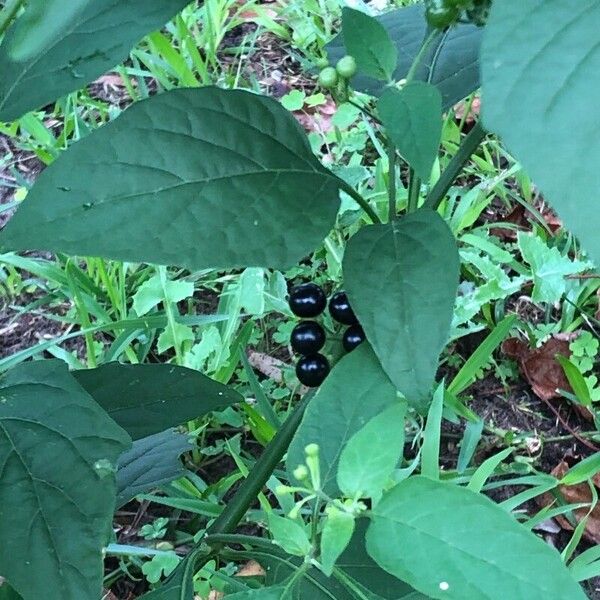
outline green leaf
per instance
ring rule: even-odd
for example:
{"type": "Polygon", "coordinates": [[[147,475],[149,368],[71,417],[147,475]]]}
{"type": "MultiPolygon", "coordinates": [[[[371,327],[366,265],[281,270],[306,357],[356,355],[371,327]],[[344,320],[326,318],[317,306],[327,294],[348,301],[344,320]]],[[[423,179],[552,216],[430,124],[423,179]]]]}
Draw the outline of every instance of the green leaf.
{"type": "Polygon", "coordinates": [[[597,452],[581,461],[571,468],[569,470],[563,477],[560,482],[561,485],[575,485],[588,480],[595,476],[600,470],[600,452],[597,452]]]}
{"type": "Polygon", "coordinates": [[[385,81],[390,81],[397,65],[397,56],[395,47],[386,29],[374,18],[360,11],[346,7],[342,11],[342,28],[344,36],[344,41],[347,53],[355,58],[359,71],[373,78],[385,81]]]}
{"type": "Polygon", "coordinates": [[[327,516],[324,522],[321,538],[320,551],[320,561],[324,572],[327,576],[331,576],[336,562],[347,546],[352,536],[354,529],[354,515],[340,510],[334,506],[329,506],[327,510],[327,516]]]}
{"type": "MultiPolygon", "coordinates": [[[[433,46],[426,54],[414,77],[418,80],[427,81],[439,88],[443,98],[443,107],[445,111],[477,89],[479,85],[479,52],[483,28],[468,24],[459,24],[444,32],[438,44],[433,46]]],[[[426,36],[427,26],[422,3],[391,11],[376,18],[383,26],[396,46],[397,64],[393,77],[397,81],[406,77],[426,36]]],[[[359,74],[352,81],[352,86],[355,90],[379,96],[385,88],[384,84],[378,79],[359,74]]],[[[329,61],[334,63],[346,53],[343,35],[339,35],[327,47],[329,61]]]]}
{"type": "Polygon", "coordinates": [[[194,594],[193,575],[195,574],[196,568],[205,563],[210,552],[210,549],[197,548],[191,551],[169,577],[161,586],[143,595],[139,600],[194,600],[194,594]]]}
{"type": "Polygon", "coordinates": [[[312,546],[305,529],[299,523],[288,518],[282,517],[270,512],[268,516],[269,529],[273,537],[274,542],[289,554],[303,557],[311,553],[312,546]]]}
{"type": "Polygon", "coordinates": [[[440,478],[440,452],[441,430],[444,402],[444,385],[442,382],[437,388],[433,395],[433,399],[429,408],[427,419],[424,431],[424,441],[421,450],[421,472],[423,475],[436,480],[440,478]]]}
{"type": "Polygon", "coordinates": [[[432,85],[417,81],[408,84],[400,90],[396,88],[389,88],[383,92],[377,104],[378,112],[390,138],[400,153],[423,181],[429,181],[433,165],[437,155],[441,139],[442,129],[442,98],[437,88],[432,85]]]}
{"type": "MultiPolygon", "coordinates": [[[[11,121],[30,111],[41,107],[68,93],[81,88],[109,70],[127,57],[131,47],[147,33],[160,27],[187,4],[190,0],[129,0],[123,3],[112,0],[94,0],[89,2],[83,11],[76,13],[69,27],[61,29],[53,38],[51,45],[47,50],[24,62],[13,60],[10,54],[26,27],[25,23],[16,22],[6,35],[0,48],[0,121],[11,121]]],[[[28,36],[27,45],[32,41],[28,36]]],[[[53,19],[61,19],[52,14],[53,19]]],[[[59,4],[53,0],[52,5],[59,4]]]]}
{"type": "Polygon", "coordinates": [[[337,565],[347,575],[367,589],[385,600],[423,600],[427,598],[417,592],[409,585],[380,568],[367,553],[365,545],[365,537],[369,521],[365,519],[358,519],[354,533],[348,546],[338,561],[337,565]]]}
{"type": "Polygon", "coordinates": [[[554,303],[560,301],[567,290],[567,283],[566,276],[579,273],[592,267],[590,263],[573,260],[568,256],[563,255],[556,247],[550,247],[538,236],[531,234],[518,232],[518,245],[524,260],[530,265],[532,271],[534,286],[531,297],[534,302],[554,303]]]}
{"type": "Polygon", "coordinates": [[[0,584],[0,600],[23,600],[21,596],[6,582],[0,584]]]}
{"type": "Polygon", "coordinates": [[[162,431],[208,413],[242,401],[242,397],[230,387],[221,384],[193,370],[168,364],[152,364],[136,365],[120,364],[115,362],[101,366],[96,369],[74,371],[73,375],[82,386],[111,417],[136,440],[162,431]]]}
{"type": "Polygon", "coordinates": [[[517,158],[571,231],[580,238],[582,244],[596,262],[600,261],[599,215],[594,190],[600,189],[600,150],[595,133],[600,129],[600,119],[595,92],[600,84],[600,48],[598,44],[597,25],[600,21],[600,3],[596,0],[564,0],[560,2],[504,0],[493,4],[482,47],[483,118],[486,129],[499,134],[509,149],[517,158]]]}
{"type": "Polygon", "coordinates": [[[127,434],[115,424],[70,375],[65,364],[60,361],[38,361],[20,365],[7,374],[0,382],[0,535],[2,546],[0,553],[0,572],[25,600],[47,597],[49,590],[57,598],[99,598],[101,594],[103,570],[102,549],[108,539],[115,502],[115,466],[118,456],[131,444],[127,434]]]}
{"type": "Polygon", "coordinates": [[[577,366],[569,359],[561,355],[556,355],[556,359],[561,366],[574,393],[577,400],[584,406],[591,408],[593,403],[588,385],[586,380],[577,366]]]}
{"type": "Polygon", "coordinates": [[[447,225],[437,213],[427,210],[421,210],[389,224],[364,227],[348,243],[343,264],[345,282],[350,301],[383,368],[392,381],[409,402],[424,412],[430,400],[439,354],[447,341],[458,283],[459,259],[455,241],[447,225]]]}
{"type": "Polygon", "coordinates": [[[187,435],[170,429],[133,442],[132,448],[120,456],[118,461],[116,478],[117,484],[117,509],[139,494],[148,492],[159,486],[184,476],[186,472],[178,456],[192,449],[187,435]]]}
{"type": "Polygon", "coordinates": [[[337,477],[338,487],[348,498],[361,497],[375,498],[379,496],[394,469],[402,456],[404,445],[404,422],[406,411],[406,403],[398,401],[373,418],[362,428],[350,438],[340,455],[337,477]]]}
{"type": "Polygon", "coordinates": [[[411,477],[390,491],[373,510],[373,521],[367,534],[367,551],[383,569],[404,580],[420,591],[434,598],[453,600],[484,598],[488,600],[505,600],[509,598],[526,598],[530,600],[544,600],[551,598],[585,599],[585,594],[573,579],[556,551],[517,522],[505,511],[486,497],[450,483],[439,483],[423,477],[411,477]]]}
{"type": "Polygon", "coordinates": [[[133,308],[138,316],[142,316],[146,314],[161,302],[166,301],[176,303],[193,296],[194,290],[194,285],[192,281],[178,280],[167,280],[163,288],[161,277],[157,274],[146,281],[139,287],[133,297],[133,308]]]}
{"type": "Polygon", "coordinates": [[[49,50],[53,41],[71,26],[75,18],[79,16],[91,0],[72,0],[66,4],[61,0],[29,0],[23,14],[13,25],[11,29],[11,35],[6,49],[9,56],[16,62],[21,62],[33,59],[36,55],[49,50]]]}
{"type": "Polygon", "coordinates": [[[297,466],[305,462],[304,448],[311,443],[318,443],[320,451],[319,453],[322,488],[328,495],[336,495],[339,491],[336,481],[336,476],[340,454],[352,436],[358,431],[371,419],[387,408],[398,403],[396,390],[383,371],[369,344],[363,343],[357,349],[340,360],[333,369],[308,406],[301,424],[288,450],[286,466],[290,475],[297,466]]]}
{"type": "Polygon", "coordinates": [[[250,266],[285,268],[292,266],[319,244],[333,226],[339,204],[338,182],[313,155],[301,126],[277,101],[245,91],[208,87],[200,89],[177,89],[134,104],[118,118],[77,143],[42,173],[25,201],[0,235],[2,247],[20,250],[35,248],[88,256],[101,256],[126,261],[176,264],[192,269],[250,266]]]}

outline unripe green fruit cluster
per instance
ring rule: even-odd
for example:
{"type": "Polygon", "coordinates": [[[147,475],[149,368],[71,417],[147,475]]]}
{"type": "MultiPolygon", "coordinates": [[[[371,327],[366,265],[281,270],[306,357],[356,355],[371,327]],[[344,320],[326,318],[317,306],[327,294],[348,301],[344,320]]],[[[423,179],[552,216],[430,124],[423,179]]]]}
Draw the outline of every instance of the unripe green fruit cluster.
{"type": "MultiPolygon", "coordinates": [[[[340,79],[345,80],[351,79],[357,73],[357,65],[355,59],[351,56],[348,55],[341,58],[337,63],[335,67],[329,66],[324,66],[320,72],[318,81],[320,86],[326,89],[331,89],[338,85],[340,79]]],[[[319,66],[321,66],[323,62],[319,61],[319,66]]]]}

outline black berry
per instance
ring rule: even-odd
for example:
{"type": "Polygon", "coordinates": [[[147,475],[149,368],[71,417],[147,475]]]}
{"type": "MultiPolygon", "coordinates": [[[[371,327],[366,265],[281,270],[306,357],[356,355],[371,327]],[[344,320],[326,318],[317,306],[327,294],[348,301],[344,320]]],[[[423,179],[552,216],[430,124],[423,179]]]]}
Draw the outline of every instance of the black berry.
{"type": "Polygon", "coordinates": [[[302,355],[309,355],[318,353],[324,345],[326,340],[325,332],[321,325],[314,321],[303,321],[294,327],[291,334],[291,346],[294,351],[302,355]]]}
{"type": "Polygon", "coordinates": [[[290,292],[289,303],[290,308],[295,315],[302,318],[312,318],[321,314],[324,310],[326,306],[326,297],[321,287],[313,283],[305,283],[294,287],[290,292]]]}
{"type": "Polygon", "coordinates": [[[347,296],[345,292],[338,292],[333,295],[329,303],[329,310],[332,317],[340,323],[347,325],[352,325],[357,323],[357,318],[352,309],[349,303],[347,296]]]}
{"type": "Polygon", "coordinates": [[[302,357],[298,362],[296,366],[296,375],[301,383],[309,387],[318,387],[325,379],[330,371],[330,367],[327,359],[322,354],[314,354],[308,356],[302,357]]]}
{"type": "Polygon", "coordinates": [[[366,337],[362,327],[358,323],[349,327],[344,333],[342,342],[344,349],[348,352],[350,352],[360,345],[361,343],[365,341],[366,337]]]}

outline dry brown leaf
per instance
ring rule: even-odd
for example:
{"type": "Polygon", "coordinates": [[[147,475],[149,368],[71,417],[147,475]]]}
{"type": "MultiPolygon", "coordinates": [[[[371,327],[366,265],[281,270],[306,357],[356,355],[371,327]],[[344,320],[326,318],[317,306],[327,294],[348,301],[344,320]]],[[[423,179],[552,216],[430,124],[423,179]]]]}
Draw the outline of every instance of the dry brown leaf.
{"type": "MultiPolygon", "coordinates": [[[[473,124],[480,114],[481,102],[480,98],[476,96],[473,100],[469,108],[469,112],[466,117],[465,122],[469,124],[473,124]]],[[[454,106],[454,110],[455,116],[459,121],[463,120],[468,103],[467,101],[462,101],[454,106]]]]}
{"type": "MultiPolygon", "coordinates": [[[[570,486],[559,486],[560,491],[565,500],[569,503],[581,503],[592,502],[592,494],[589,485],[586,483],[570,486]]],[[[585,538],[594,543],[600,543],[600,505],[596,505],[590,514],[583,534],[585,538]]],[[[552,470],[551,474],[560,480],[569,469],[568,462],[562,461],[552,470]]],[[[537,500],[539,505],[545,507],[555,504],[555,499],[549,492],[539,497],[537,500]]],[[[569,521],[563,516],[558,516],[554,519],[560,524],[562,528],[570,531],[574,528],[569,521]]],[[[589,508],[582,508],[574,511],[575,517],[578,523],[588,514],[589,508]]],[[[600,474],[598,474],[593,477],[594,486],[600,490],[600,474]]]]}
{"type": "Polygon", "coordinates": [[[510,338],[503,343],[502,350],[508,356],[517,360],[522,374],[531,386],[535,394],[545,401],[560,397],[559,390],[572,391],[562,368],[555,357],[558,353],[568,358],[571,354],[568,341],[553,336],[539,348],[532,349],[524,342],[516,338],[510,338]]]}
{"type": "Polygon", "coordinates": [[[293,113],[296,119],[307,132],[315,132],[325,134],[333,129],[332,118],[337,110],[336,104],[332,99],[328,99],[325,103],[314,107],[301,110],[293,113]]]}
{"type": "Polygon", "coordinates": [[[236,576],[241,577],[261,577],[265,575],[265,572],[262,566],[257,562],[253,560],[249,560],[237,573],[236,576]]]}
{"type": "MultiPolygon", "coordinates": [[[[520,203],[504,218],[500,219],[502,223],[506,223],[515,225],[520,228],[528,228],[528,221],[527,221],[525,208],[520,203]]],[[[515,229],[502,227],[494,227],[489,229],[491,234],[505,241],[517,241],[517,232],[515,229]]]]}

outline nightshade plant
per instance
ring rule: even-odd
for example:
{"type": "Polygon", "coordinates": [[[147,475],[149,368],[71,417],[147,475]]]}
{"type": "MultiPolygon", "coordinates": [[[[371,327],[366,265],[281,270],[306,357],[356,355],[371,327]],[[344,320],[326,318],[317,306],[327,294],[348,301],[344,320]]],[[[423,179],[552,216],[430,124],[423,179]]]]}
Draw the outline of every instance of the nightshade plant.
{"type": "MultiPolygon", "coordinates": [[[[382,212],[318,162],[296,120],[274,100],[244,91],[207,88],[174,89],[134,104],[119,117],[77,143],[45,170],[0,237],[1,251],[43,250],[190,268],[290,267],[317,246],[335,224],[341,191],[356,200],[362,226],[348,242],[343,263],[344,286],[367,340],[338,362],[317,392],[306,395],[279,430],[235,495],[168,579],[144,597],[148,600],[193,600],[192,576],[209,558],[256,559],[268,569],[264,587],[256,590],[241,583],[226,596],[235,599],[511,599],[586,598],[558,553],[479,491],[490,472],[478,471],[469,482],[439,479],[437,435],[443,409],[471,419],[472,413],[456,399],[462,388],[435,383],[438,357],[448,338],[460,268],[456,241],[438,210],[462,168],[489,131],[499,134],[594,260],[600,259],[599,215],[594,196],[600,188],[600,117],[594,92],[600,86],[599,0],[496,0],[483,27],[489,2],[454,2],[448,23],[426,17],[422,5],[396,10],[376,19],[345,8],[342,35],[329,46],[330,64],[352,55],[321,79],[342,102],[353,89],[373,95],[374,103],[362,107],[378,125],[389,152],[389,210],[382,212]],[[285,455],[290,484],[280,492],[294,494],[298,503],[285,517],[271,512],[267,524],[274,541],[236,535],[236,527],[285,455]],[[483,121],[475,125],[436,182],[430,180],[441,137],[442,113],[482,85],[483,121]],[[420,461],[410,469],[397,469],[403,450],[403,425],[408,409],[428,416],[420,461]],[[397,204],[395,171],[402,160],[410,167],[407,206],[397,204]]],[[[104,365],[94,370],[69,372],[63,362],[26,362],[5,373],[0,383],[0,573],[9,582],[0,591],[25,600],[96,600],[101,597],[102,559],[118,494],[120,504],[134,496],[119,466],[144,459],[149,438],[205,413],[241,401],[238,393],[196,372],[167,365],[104,365]]],[[[181,10],[188,0],[78,0],[66,11],[62,2],[31,0],[19,15],[20,0],[7,0],[0,15],[0,27],[7,32],[0,47],[0,120],[10,121],[88,83],[124,59],[133,43],[181,10]]],[[[590,473],[566,475],[569,484],[585,480],[590,473]]],[[[166,451],[150,460],[174,460],[166,451]]],[[[545,490],[559,483],[548,475],[545,490]]]]}

